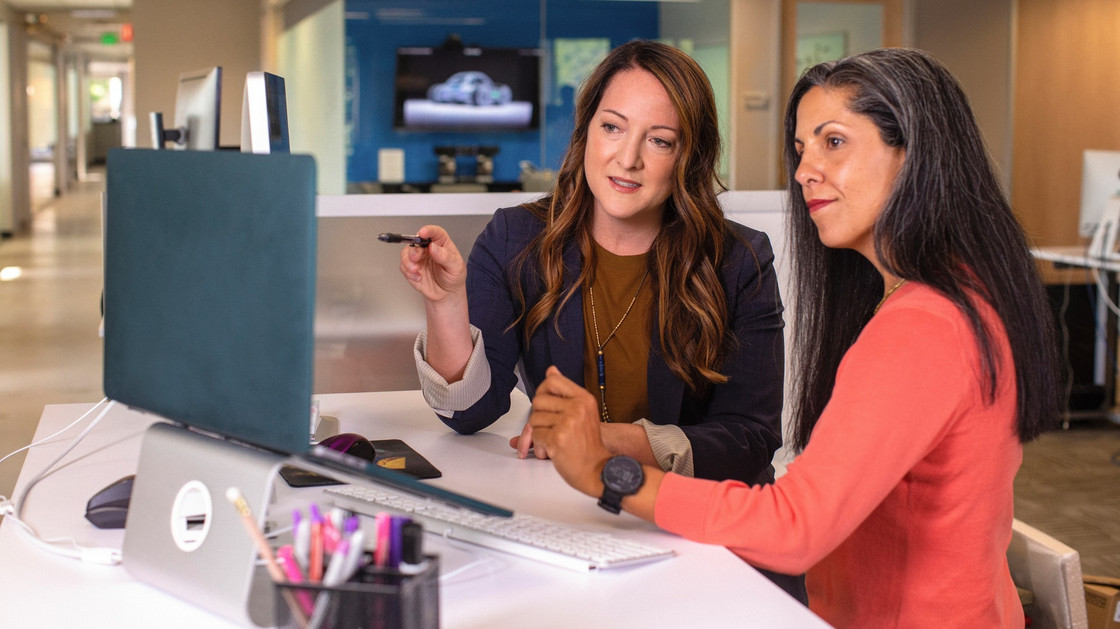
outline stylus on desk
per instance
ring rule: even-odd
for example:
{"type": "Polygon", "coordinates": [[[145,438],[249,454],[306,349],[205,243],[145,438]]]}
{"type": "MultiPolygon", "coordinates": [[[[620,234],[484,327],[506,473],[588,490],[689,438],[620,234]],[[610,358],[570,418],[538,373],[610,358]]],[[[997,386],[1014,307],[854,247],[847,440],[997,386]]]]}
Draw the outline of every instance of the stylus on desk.
{"type": "Polygon", "coordinates": [[[407,242],[411,246],[428,247],[432,239],[421,237],[418,235],[413,235],[390,233],[383,233],[378,236],[379,241],[390,243],[398,243],[407,242]]]}

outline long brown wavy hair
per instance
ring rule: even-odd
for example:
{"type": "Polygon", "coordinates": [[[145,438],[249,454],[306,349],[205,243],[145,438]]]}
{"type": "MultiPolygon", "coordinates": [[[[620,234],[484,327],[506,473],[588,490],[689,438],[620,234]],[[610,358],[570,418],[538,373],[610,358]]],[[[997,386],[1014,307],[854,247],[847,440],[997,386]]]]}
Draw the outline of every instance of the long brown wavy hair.
{"type": "Polygon", "coordinates": [[[551,194],[524,207],[538,214],[547,226],[515,260],[513,278],[520,278],[526,260],[534,256],[544,291],[535,303],[527,305],[522,284],[515,280],[513,289],[523,309],[515,325],[523,320],[526,339],[569,301],[585,282],[591,281],[594,267],[594,251],[591,229],[594,199],[585,177],[584,158],[590,124],[609,82],[620,72],[638,68],[657,77],[673,104],[681,127],[673,190],[666,205],[661,227],[648,254],[649,275],[654,294],[651,318],[656,317],[662,354],[669,368],[696,393],[727,379],[719,370],[732,344],[727,317],[727,301],[718,273],[726,254],[730,230],[715,195],[726,189],[715,171],[721,148],[714,94],[705,73],[691,57],[673,46],[647,41],[633,41],[613,49],[585,81],[576,100],[572,137],[551,194]],[[572,242],[577,243],[584,262],[579,277],[565,290],[563,251],[572,242]]]}

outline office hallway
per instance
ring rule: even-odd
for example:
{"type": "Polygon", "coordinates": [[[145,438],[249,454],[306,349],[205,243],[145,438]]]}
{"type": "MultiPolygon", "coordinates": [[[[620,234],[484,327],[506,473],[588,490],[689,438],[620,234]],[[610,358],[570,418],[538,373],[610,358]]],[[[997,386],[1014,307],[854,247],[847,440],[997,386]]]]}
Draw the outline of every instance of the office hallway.
{"type": "MultiPolygon", "coordinates": [[[[77,184],[65,195],[56,199],[51,193],[50,173],[34,172],[32,188],[35,207],[31,233],[0,240],[0,268],[20,268],[20,277],[0,283],[0,442],[0,458],[30,442],[44,405],[52,403],[95,402],[102,398],[101,365],[102,342],[99,333],[102,274],[100,198],[105,185],[97,181],[77,184]]],[[[22,453],[0,464],[0,494],[9,496],[24,458],[22,453]]]]}
{"type": "MultiPolygon", "coordinates": [[[[102,398],[101,373],[102,342],[98,333],[102,277],[101,258],[100,198],[104,184],[93,182],[80,184],[61,198],[48,197],[36,212],[32,234],[0,241],[0,267],[20,267],[23,275],[11,281],[0,281],[0,438],[0,457],[29,443],[45,404],[77,402],[94,403],[102,398]]],[[[1120,433],[1120,425],[1103,422],[1076,422],[1069,430],[1046,435],[1026,447],[1023,465],[1016,479],[1016,517],[1080,550],[1084,572],[1120,577],[1120,433]]],[[[24,457],[20,455],[0,464],[0,495],[10,495],[24,457]]]]}

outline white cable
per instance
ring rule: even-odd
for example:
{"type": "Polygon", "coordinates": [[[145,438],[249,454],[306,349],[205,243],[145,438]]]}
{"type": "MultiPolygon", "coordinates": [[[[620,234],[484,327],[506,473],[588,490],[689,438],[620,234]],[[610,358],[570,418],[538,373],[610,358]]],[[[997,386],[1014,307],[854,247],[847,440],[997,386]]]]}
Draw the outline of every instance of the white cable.
{"type": "MultiPolygon", "coordinates": [[[[27,494],[39,482],[67,455],[73,450],[104,417],[111,408],[115,405],[115,401],[110,401],[102,410],[70,444],[53,460],[48,464],[27,483],[13,500],[16,508],[16,515],[22,518],[22,511],[27,494]]],[[[94,408],[103,402],[106,398],[96,404],[94,408]]]]}
{"type": "Polygon", "coordinates": [[[1113,302],[1107,286],[1099,269],[1093,267],[1091,270],[1095,281],[1099,289],[1099,293],[1103,298],[1108,308],[1120,318],[1120,306],[1113,302]]]}
{"type": "MultiPolygon", "coordinates": [[[[115,548],[87,547],[80,546],[71,538],[43,539],[32,526],[22,519],[22,509],[27,496],[32,488],[41,480],[68,454],[77,446],[104,417],[115,404],[114,400],[109,402],[102,410],[65,450],[40,471],[22,488],[14,501],[0,495],[0,513],[17,525],[17,529],[29,542],[43,550],[66,557],[104,565],[118,565],[121,561],[121,551],[115,548]],[[59,545],[68,543],[69,547],[63,547],[59,545]]],[[[25,449],[36,446],[52,439],[75,425],[104,402],[107,398],[97,403],[77,420],[59,432],[8,455],[5,458],[25,449]]]]}
{"type": "Polygon", "coordinates": [[[16,530],[29,542],[41,550],[65,557],[103,565],[118,565],[121,561],[121,552],[116,548],[85,547],[79,546],[72,537],[44,539],[28,524],[17,516],[14,504],[7,497],[0,496],[0,513],[17,526],[16,530]],[[66,543],[69,547],[60,546],[66,543]]]}
{"type": "Polygon", "coordinates": [[[1065,411],[1063,415],[1063,428],[1069,428],[1070,405],[1074,380],[1075,376],[1069,351],[1070,347],[1070,336],[1066,316],[1070,301],[1071,277],[1067,272],[1063,292],[1063,298],[1058,315],[1058,322],[1061,330],[1062,356],[1065,360],[1065,411]]]}
{"type": "Polygon", "coordinates": [[[109,398],[104,398],[93,406],[70,424],[51,435],[37,441],[29,444],[9,453],[0,459],[0,465],[9,458],[19,453],[32,448],[49,442],[56,437],[67,431],[82,421],[87,416],[91,413],[101,404],[107,401],[109,398]]]}

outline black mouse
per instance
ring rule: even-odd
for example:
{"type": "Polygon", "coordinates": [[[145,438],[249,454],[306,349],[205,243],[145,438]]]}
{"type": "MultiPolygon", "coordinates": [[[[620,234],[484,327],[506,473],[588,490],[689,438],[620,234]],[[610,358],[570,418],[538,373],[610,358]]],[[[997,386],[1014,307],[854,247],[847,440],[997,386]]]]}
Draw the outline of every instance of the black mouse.
{"type": "Polygon", "coordinates": [[[360,435],[353,433],[341,433],[324,439],[319,442],[321,446],[372,462],[375,460],[376,451],[371,442],[366,438],[360,435]]]}
{"type": "Polygon", "coordinates": [[[117,529],[124,528],[135,475],[130,475],[117,480],[96,493],[87,503],[86,507],[85,518],[95,526],[102,529],[117,529]]]}

